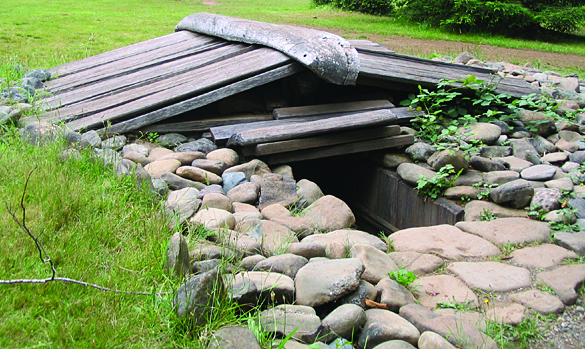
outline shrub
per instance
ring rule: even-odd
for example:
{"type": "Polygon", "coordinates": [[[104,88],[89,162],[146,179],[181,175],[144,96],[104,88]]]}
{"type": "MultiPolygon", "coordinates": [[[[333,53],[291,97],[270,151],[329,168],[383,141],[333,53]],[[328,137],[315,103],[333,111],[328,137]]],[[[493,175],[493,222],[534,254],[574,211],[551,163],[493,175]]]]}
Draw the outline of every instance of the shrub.
{"type": "Polygon", "coordinates": [[[558,32],[572,32],[577,30],[585,24],[585,0],[528,0],[519,2],[510,0],[495,1],[475,0],[407,0],[402,15],[411,20],[419,22],[425,22],[435,26],[440,26],[458,31],[473,31],[508,34],[516,35],[520,33],[533,33],[541,27],[558,32]]]}
{"type": "Polygon", "coordinates": [[[331,3],[335,6],[344,10],[353,11],[376,15],[387,15],[393,12],[394,7],[393,4],[393,0],[313,0],[316,5],[322,5],[331,3]]]}

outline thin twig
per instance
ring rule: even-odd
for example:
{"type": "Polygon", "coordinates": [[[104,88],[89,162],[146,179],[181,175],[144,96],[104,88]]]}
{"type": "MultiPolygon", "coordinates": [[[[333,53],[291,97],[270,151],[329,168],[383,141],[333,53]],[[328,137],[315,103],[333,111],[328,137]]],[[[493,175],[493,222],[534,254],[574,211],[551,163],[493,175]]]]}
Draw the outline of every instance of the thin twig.
{"type": "Polygon", "coordinates": [[[57,281],[71,283],[93,288],[104,291],[125,294],[150,296],[154,295],[159,296],[170,294],[170,292],[161,292],[152,294],[147,292],[127,291],[113,289],[90,283],[74,279],[68,278],[57,277],[57,271],[53,262],[44,248],[40,240],[29,229],[26,224],[26,209],[24,201],[32,173],[38,168],[36,167],[29,172],[24,185],[22,196],[20,201],[20,205],[22,212],[22,218],[20,219],[17,217],[11,206],[7,204],[6,207],[8,212],[16,223],[35,243],[41,262],[45,264],[48,263],[51,269],[52,277],[41,279],[20,279],[0,280],[0,285],[7,284],[42,284],[57,281]]]}

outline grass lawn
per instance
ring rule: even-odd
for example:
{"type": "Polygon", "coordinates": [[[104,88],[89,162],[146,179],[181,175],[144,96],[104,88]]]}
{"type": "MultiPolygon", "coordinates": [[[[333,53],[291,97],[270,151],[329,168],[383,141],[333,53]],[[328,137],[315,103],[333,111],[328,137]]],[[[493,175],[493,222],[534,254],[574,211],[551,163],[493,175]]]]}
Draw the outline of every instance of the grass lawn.
{"type": "Polygon", "coordinates": [[[214,7],[205,5],[200,0],[89,0],[76,2],[68,0],[3,0],[0,14],[3,19],[0,23],[0,61],[12,58],[36,67],[48,67],[89,56],[112,49],[166,34],[171,33],[174,27],[183,17],[196,12],[209,12],[263,21],[301,25],[333,30],[354,38],[365,37],[410,37],[419,39],[440,40],[486,44],[519,49],[534,49],[560,53],[571,53],[585,56],[585,34],[562,40],[558,38],[545,42],[473,34],[459,35],[417,24],[410,24],[391,18],[343,12],[327,6],[315,7],[310,0],[219,0],[214,7]]]}

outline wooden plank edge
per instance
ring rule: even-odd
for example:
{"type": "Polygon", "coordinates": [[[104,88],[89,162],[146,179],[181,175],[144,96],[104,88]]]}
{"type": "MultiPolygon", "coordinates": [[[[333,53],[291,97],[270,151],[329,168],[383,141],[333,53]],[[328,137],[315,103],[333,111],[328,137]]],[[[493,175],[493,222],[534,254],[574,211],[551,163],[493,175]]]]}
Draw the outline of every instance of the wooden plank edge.
{"type": "Polygon", "coordinates": [[[294,117],[324,115],[328,114],[361,111],[384,109],[395,107],[392,103],[387,100],[370,100],[368,101],[360,101],[340,103],[323,104],[317,105],[295,107],[279,108],[274,109],[273,112],[274,118],[278,120],[294,117]]]}
{"type": "Polygon", "coordinates": [[[409,145],[414,143],[414,136],[409,134],[405,135],[401,135],[385,138],[361,142],[338,145],[308,150],[304,150],[287,153],[283,153],[275,155],[271,155],[260,158],[266,163],[270,165],[282,164],[287,163],[341,155],[357,153],[409,145]],[[360,148],[368,148],[367,150],[363,150],[360,148]]]}
{"type": "Polygon", "coordinates": [[[294,74],[306,69],[298,63],[294,62],[285,65],[228,85],[206,93],[139,116],[132,119],[117,123],[107,128],[102,128],[97,131],[102,134],[106,132],[113,133],[122,133],[136,130],[141,127],[155,123],[185,112],[190,111],[209,104],[218,100],[265,84],[294,74]]]}
{"type": "Polygon", "coordinates": [[[400,126],[396,125],[372,128],[367,128],[342,132],[336,132],[314,137],[308,137],[283,141],[258,144],[250,147],[245,147],[242,149],[244,156],[260,156],[300,150],[316,148],[341,144],[347,143],[351,143],[393,136],[400,134],[400,126]]]}

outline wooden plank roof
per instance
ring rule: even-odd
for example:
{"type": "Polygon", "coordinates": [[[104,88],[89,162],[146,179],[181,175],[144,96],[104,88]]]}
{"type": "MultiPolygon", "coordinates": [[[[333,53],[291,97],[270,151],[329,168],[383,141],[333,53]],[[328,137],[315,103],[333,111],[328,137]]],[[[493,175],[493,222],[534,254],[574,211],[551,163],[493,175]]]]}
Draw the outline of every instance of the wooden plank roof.
{"type": "MultiPolygon", "coordinates": [[[[290,57],[272,48],[231,41],[183,30],[161,37],[132,45],[50,69],[52,75],[58,77],[46,84],[51,96],[42,101],[48,111],[42,118],[46,121],[63,123],[73,130],[99,129],[119,133],[137,130],[157,122],[177,116],[247,90],[308,70],[290,57]]],[[[397,54],[379,45],[362,40],[351,42],[352,50],[357,50],[359,61],[357,84],[398,87],[402,84],[415,85],[436,85],[442,79],[462,79],[469,75],[488,81],[492,78],[491,71],[487,69],[450,64],[397,54]]],[[[519,96],[535,92],[527,83],[520,79],[505,78],[499,83],[497,91],[519,96]]]]}

